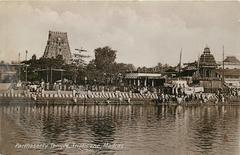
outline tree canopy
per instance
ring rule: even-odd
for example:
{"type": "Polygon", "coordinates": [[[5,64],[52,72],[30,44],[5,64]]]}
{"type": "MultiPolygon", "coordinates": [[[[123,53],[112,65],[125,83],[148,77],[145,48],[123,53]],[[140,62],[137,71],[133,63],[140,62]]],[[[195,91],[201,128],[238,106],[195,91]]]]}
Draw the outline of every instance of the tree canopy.
{"type": "MultiPolygon", "coordinates": [[[[99,47],[94,50],[95,54],[95,58],[91,60],[88,64],[84,65],[79,65],[75,63],[68,64],[64,63],[62,56],[60,55],[55,58],[39,58],[38,60],[34,54],[31,59],[27,61],[23,61],[22,63],[27,65],[27,69],[25,65],[24,65],[21,72],[24,73],[28,72],[28,81],[38,81],[42,80],[46,81],[50,81],[50,76],[52,73],[52,82],[65,78],[77,83],[86,83],[85,79],[87,79],[89,83],[108,84],[115,84],[119,81],[123,74],[127,72],[131,72],[136,70],[133,64],[117,63],[116,60],[117,54],[117,50],[114,50],[108,46],[103,47],[99,47]],[[62,74],[59,69],[63,70],[62,74]]],[[[27,74],[22,74],[21,80],[25,80],[25,75],[27,74]]]]}
{"type": "Polygon", "coordinates": [[[99,48],[95,49],[95,64],[97,69],[105,71],[110,71],[113,64],[114,64],[116,57],[116,55],[117,51],[110,48],[111,47],[106,46],[102,48],[99,48]]]}

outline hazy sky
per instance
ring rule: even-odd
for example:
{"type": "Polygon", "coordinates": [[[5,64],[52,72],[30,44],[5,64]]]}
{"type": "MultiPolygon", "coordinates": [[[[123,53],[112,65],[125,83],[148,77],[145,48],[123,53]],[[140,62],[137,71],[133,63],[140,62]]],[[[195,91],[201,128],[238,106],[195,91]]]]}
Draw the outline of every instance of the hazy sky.
{"type": "Polygon", "coordinates": [[[240,2],[48,2],[0,2],[0,58],[6,61],[17,60],[19,51],[23,60],[26,50],[29,50],[29,57],[36,52],[37,57],[42,56],[46,45],[49,30],[67,32],[71,50],[82,47],[88,50],[93,57],[93,50],[98,47],[102,47],[107,45],[118,51],[117,56],[117,62],[132,63],[136,66],[153,66],[160,62],[175,65],[179,60],[179,53],[181,48],[183,48],[183,62],[189,62],[197,59],[198,55],[202,53],[204,47],[208,45],[217,60],[221,60],[222,56],[222,46],[225,45],[225,55],[234,55],[240,58],[240,2]]]}

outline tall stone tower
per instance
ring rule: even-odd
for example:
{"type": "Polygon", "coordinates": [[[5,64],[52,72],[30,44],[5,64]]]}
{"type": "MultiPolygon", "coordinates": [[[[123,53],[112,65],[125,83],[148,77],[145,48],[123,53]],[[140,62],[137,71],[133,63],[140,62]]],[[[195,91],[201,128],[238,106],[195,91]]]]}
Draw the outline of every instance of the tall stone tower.
{"type": "Polygon", "coordinates": [[[48,39],[47,43],[43,57],[46,58],[55,58],[59,55],[61,55],[63,59],[66,63],[69,63],[71,58],[71,54],[69,45],[68,40],[67,33],[65,32],[57,32],[49,31],[48,39]]]}

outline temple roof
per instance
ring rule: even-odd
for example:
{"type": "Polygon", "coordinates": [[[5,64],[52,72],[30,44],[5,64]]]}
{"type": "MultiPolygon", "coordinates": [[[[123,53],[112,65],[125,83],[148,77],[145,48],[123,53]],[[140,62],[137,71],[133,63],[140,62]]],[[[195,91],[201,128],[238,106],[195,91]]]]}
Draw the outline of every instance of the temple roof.
{"type": "Polygon", "coordinates": [[[217,64],[213,55],[211,54],[210,49],[211,48],[205,47],[203,53],[200,57],[199,63],[200,67],[216,67],[217,65],[217,64]]]}
{"type": "Polygon", "coordinates": [[[229,64],[240,64],[240,61],[234,56],[227,56],[225,60],[224,59],[224,63],[229,64]]]}
{"type": "Polygon", "coordinates": [[[126,79],[136,79],[141,78],[156,79],[161,79],[162,78],[162,74],[150,73],[127,73],[125,76],[126,79]]]}

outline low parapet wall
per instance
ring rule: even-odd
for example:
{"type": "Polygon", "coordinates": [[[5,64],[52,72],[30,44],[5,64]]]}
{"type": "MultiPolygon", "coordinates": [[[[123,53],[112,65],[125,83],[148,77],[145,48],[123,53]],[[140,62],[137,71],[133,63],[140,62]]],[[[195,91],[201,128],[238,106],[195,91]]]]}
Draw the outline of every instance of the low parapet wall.
{"type": "Polygon", "coordinates": [[[156,100],[158,97],[156,93],[146,94],[135,93],[119,92],[86,92],[76,93],[75,95],[70,91],[59,92],[53,91],[47,91],[43,93],[30,93],[32,92],[26,93],[18,93],[20,92],[12,93],[8,92],[2,93],[0,93],[0,98],[3,102],[3,100],[8,100],[15,99],[23,101],[27,101],[31,100],[36,101],[40,101],[39,103],[47,101],[57,101],[54,103],[61,104],[69,104],[68,101],[79,104],[89,103],[90,104],[105,103],[112,104],[121,103],[119,104],[126,103],[135,102],[138,104],[142,104],[143,102],[147,102],[156,100]]]}

